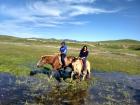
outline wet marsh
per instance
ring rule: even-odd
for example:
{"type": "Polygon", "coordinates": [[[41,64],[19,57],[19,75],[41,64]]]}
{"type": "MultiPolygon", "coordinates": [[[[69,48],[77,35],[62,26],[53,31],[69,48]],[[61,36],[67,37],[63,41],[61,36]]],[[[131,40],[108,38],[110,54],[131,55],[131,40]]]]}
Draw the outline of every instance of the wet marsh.
{"type": "MultiPolygon", "coordinates": [[[[106,44],[100,45],[96,45],[97,43],[86,42],[90,50],[90,54],[88,58],[91,63],[92,69],[92,79],[88,81],[80,82],[76,81],[76,80],[71,83],[70,84],[69,79],[60,83],[54,78],[51,81],[46,74],[38,74],[30,77],[30,72],[33,70],[41,70],[36,68],[36,64],[42,55],[49,54],[53,54],[58,52],[59,46],[60,41],[53,41],[45,40],[45,42],[39,41],[33,41],[25,39],[16,39],[0,38],[0,105],[50,105],[110,105],[139,105],[140,103],[140,71],[140,51],[131,49],[124,49],[119,44],[119,48],[116,43],[109,43],[113,45],[106,44]]],[[[73,43],[67,43],[69,48],[68,55],[78,56],[79,50],[85,43],[81,42],[73,43]]],[[[138,47],[140,44],[138,42],[133,44],[138,47]]],[[[130,43],[132,48],[133,43],[130,43]]]]}

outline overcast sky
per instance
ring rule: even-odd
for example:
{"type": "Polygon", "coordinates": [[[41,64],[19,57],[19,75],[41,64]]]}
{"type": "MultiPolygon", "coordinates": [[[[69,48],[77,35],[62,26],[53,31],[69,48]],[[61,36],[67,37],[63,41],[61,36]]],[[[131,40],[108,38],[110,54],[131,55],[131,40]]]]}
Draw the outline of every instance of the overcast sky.
{"type": "Polygon", "coordinates": [[[128,39],[135,39],[140,40],[140,0],[0,0],[0,35],[11,35],[21,37],[30,37],[49,38],[66,39],[70,39],[84,41],[94,41],[105,40],[128,39]]]}

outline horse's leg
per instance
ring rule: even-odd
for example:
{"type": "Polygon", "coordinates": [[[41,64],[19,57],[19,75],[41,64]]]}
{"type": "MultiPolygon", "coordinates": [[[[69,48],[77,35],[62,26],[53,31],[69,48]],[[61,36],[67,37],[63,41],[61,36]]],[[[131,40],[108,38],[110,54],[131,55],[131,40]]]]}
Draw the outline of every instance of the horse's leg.
{"type": "Polygon", "coordinates": [[[90,79],[90,70],[88,68],[87,73],[87,78],[90,79]]]}
{"type": "Polygon", "coordinates": [[[74,72],[72,70],[71,77],[71,82],[73,80],[74,72]]]}
{"type": "Polygon", "coordinates": [[[85,78],[87,74],[87,70],[85,70],[84,69],[83,74],[82,80],[85,80],[85,78]]]}
{"type": "Polygon", "coordinates": [[[81,69],[78,74],[78,79],[81,80],[81,69]]]}
{"type": "Polygon", "coordinates": [[[52,75],[52,71],[49,77],[51,79],[53,76],[52,75]]]}
{"type": "Polygon", "coordinates": [[[54,75],[55,74],[54,71],[56,70],[52,70],[49,77],[51,79],[54,75]]]}
{"type": "Polygon", "coordinates": [[[60,71],[56,71],[54,76],[57,81],[59,82],[63,81],[61,79],[61,75],[60,71]]]}

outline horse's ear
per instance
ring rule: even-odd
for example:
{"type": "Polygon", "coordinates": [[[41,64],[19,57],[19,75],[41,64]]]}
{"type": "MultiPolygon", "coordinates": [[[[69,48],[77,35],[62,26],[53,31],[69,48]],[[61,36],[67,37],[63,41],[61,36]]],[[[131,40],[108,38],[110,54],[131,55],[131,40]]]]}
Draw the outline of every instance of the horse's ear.
{"type": "Polygon", "coordinates": [[[73,60],[76,58],[73,56],[72,59],[73,60]]]}
{"type": "Polygon", "coordinates": [[[46,56],[41,56],[42,59],[45,59],[46,56]]]}
{"type": "Polygon", "coordinates": [[[80,57],[77,58],[80,60],[82,60],[82,58],[80,57]]]}
{"type": "Polygon", "coordinates": [[[73,57],[73,61],[75,62],[77,58],[78,57],[73,57]]]}

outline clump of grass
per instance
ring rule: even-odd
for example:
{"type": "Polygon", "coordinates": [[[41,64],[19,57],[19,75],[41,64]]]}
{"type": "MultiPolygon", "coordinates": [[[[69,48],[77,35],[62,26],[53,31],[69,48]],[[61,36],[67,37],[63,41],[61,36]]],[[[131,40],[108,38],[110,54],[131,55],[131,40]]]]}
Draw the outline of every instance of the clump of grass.
{"type": "Polygon", "coordinates": [[[89,61],[90,59],[92,69],[103,71],[111,72],[116,71],[121,72],[125,72],[129,74],[140,74],[140,70],[139,72],[140,66],[139,67],[140,60],[136,57],[125,56],[113,54],[111,56],[111,54],[109,55],[105,54],[103,55],[98,55],[94,56],[94,55],[89,57],[89,61]]]}

